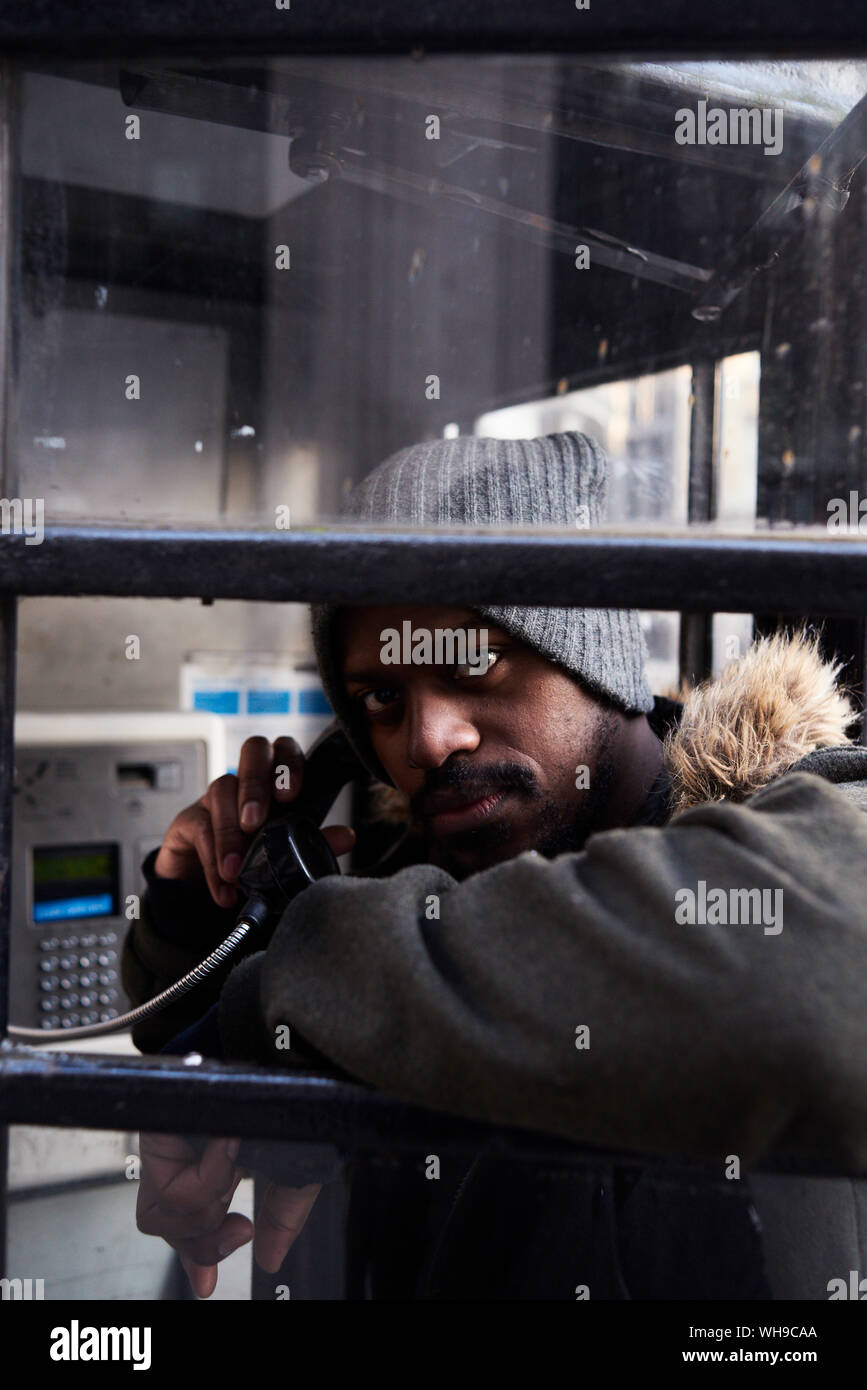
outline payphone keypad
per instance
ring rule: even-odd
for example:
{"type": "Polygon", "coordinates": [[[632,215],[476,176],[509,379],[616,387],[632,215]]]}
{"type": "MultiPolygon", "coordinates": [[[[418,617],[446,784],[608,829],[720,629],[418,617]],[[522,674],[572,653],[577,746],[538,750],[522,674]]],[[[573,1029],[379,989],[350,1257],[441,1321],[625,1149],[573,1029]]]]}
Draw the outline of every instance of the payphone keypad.
{"type": "Polygon", "coordinates": [[[39,1002],[40,1024],[43,1029],[68,1028],[112,1020],[120,1011],[121,1000],[118,986],[117,955],[118,938],[114,931],[76,936],[65,934],[61,937],[43,938],[39,943],[39,1002]]]}

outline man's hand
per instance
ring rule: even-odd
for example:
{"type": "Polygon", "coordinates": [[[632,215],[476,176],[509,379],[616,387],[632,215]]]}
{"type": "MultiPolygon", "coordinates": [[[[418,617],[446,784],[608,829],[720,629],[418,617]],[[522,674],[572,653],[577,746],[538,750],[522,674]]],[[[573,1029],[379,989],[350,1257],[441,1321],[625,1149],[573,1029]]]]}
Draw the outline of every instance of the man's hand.
{"type": "MultiPolygon", "coordinates": [[[[208,1298],[216,1286],[218,1263],[253,1237],[255,1258],[263,1269],[276,1273],[301,1230],[321,1188],[316,1183],[298,1189],[269,1184],[254,1224],[240,1213],[229,1213],[229,1205],[244,1171],[236,1165],[239,1140],[212,1139],[201,1155],[179,1135],[141,1134],[142,1169],[137,1204],[137,1227],[144,1233],[160,1236],[178,1251],[196,1295],[208,1298]]],[[[273,746],[264,737],[252,737],[243,743],[237,776],[230,773],[215,780],[199,800],[178,814],[166,833],[153,868],[163,878],[193,878],[203,874],[217,905],[230,908],[238,896],[235,883],[250,842],[271,813],[272,803],[292,803],[301,789],[304,772],[304,753],[292,737],[279,738],[273,746]]],[[[347,826],[331,826],[322,831],[336,856],[349,852],[356,834],[347,826]]]]}
{"type": "MultiPolygon", "coordinates": [[[[179,813],[167,831],[153,866],[157,875],[166,878],[192,878],[204,874],[213,899],[220,907],[231,907],[237,898],[236,880],[252,838],[268,818],[272,803],[289,804],[297,797],[304,779],[304,756],[298,742],[290,737],[278,738],[273,745],[262,736],[247,739],[242,746],[237,774],[227,774],[213,781],[199,800],[179,813]]],[[[323,832],[336,856],[349,852],[355,840],[355,833],[347,826],[330,826],[323,832]]]]}
{"type": "Polygon", "coordinates": [[[161,1237],[178,1252],[195,1294],[207,1299],[216,1287],[218,1263],[253,1237],[256,1262],[268,1272],[277,1272],[304,1225],[321,1187],[315,1183],[302,1188],[279,1187],[272,1182],[267,1189],[254,1225],[243,1214],[227,1212],[237,1186],[245,1173],[236,1164],[240,1140],[212,1139],[200,1157],[182,1136],[144,1132],[140,1137],[141,1173],[137,1204],[137,1226],[144,1233],[161,1237]]]}

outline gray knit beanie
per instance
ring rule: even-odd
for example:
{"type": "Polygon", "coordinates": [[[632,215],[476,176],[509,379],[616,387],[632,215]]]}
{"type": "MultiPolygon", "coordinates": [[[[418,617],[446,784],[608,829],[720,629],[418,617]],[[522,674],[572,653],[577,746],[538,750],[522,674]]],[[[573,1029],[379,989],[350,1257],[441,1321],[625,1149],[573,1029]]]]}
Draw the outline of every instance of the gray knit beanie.
{"type": "MultiPolygon", "coordinates": [[[[365,522],[450,526],[595,526],[603,520],[607,477],[606,457],[598,444],[582,433],[571,432],[524,440],[505,440],[467,436],[418,444],[401,450],[380,464],[353,491],[342,515],[365,522]]],[[[579,679],[591,693],[602,693],[626,711],[650,712],[654,702],[643,671],[646,650],[635,610],[486,606],[475,610],[579,679]]],[[[312,606],[313,639],[324,690],[353,747],[375,778],[391,783],[370,746],[364,715],[345,693],[335,639],[336,605],[312,606]]]]}

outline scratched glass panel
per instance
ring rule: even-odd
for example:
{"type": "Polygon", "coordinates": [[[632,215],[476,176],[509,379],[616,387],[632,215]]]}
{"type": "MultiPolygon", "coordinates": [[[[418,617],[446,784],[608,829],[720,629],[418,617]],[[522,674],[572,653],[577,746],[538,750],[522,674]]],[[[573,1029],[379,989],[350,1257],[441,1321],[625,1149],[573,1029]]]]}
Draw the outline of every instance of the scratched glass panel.
{"type": "MultiPolygon", "coordinates": [[[[855,62],[625,62],[483,55],[474,57],[257,59],[46,64],[25,74],[21,117],[22,241],[20,465],[23,494],[42,499],[48,521],[78,518],[181,524],[302,525],[339,516],[347,491],[376,464],[405,445],[475,433],[479,419],[546,400],[609,402],[566,428],[595,429],[612,454],[611,519],[633,528],[658,524],[685,483],[693,392],[675,432],[644,452],[643,479],[624,504],[619,440],[634,423],[632,383],[749,353],[760,354],[761,392],[754,449],[737,464],[756,501],[746,525],[858,523],[864,464],[863,374],[866,64],[855,62]]],[[[722,514],[712,498],[689,516],[704,523],[722,514]]],[[[694,466],[710,466],[711,438],[694,446],[694,466]]]]}

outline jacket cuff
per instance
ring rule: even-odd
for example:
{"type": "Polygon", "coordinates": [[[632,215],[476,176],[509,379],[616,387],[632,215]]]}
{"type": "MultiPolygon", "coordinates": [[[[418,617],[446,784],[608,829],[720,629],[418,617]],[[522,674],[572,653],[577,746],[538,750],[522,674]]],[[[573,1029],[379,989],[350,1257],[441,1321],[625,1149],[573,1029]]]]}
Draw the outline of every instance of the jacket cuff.
{"type": "Polygon", "coordinates": [[[146,893],[151,923],[157,935],[178,944],[195,948],[212,949],[215,941],[224,939],[234,927],[240,903],[227,908],[220,907],[213,899],[204,878],[186,879],[165,878],[156,875],[154,867],[158,849],[153,849],[142,863],[142,874],[146,883],[146,893]],[[167,929],[163,932],[163,923],[167,929]]]}

